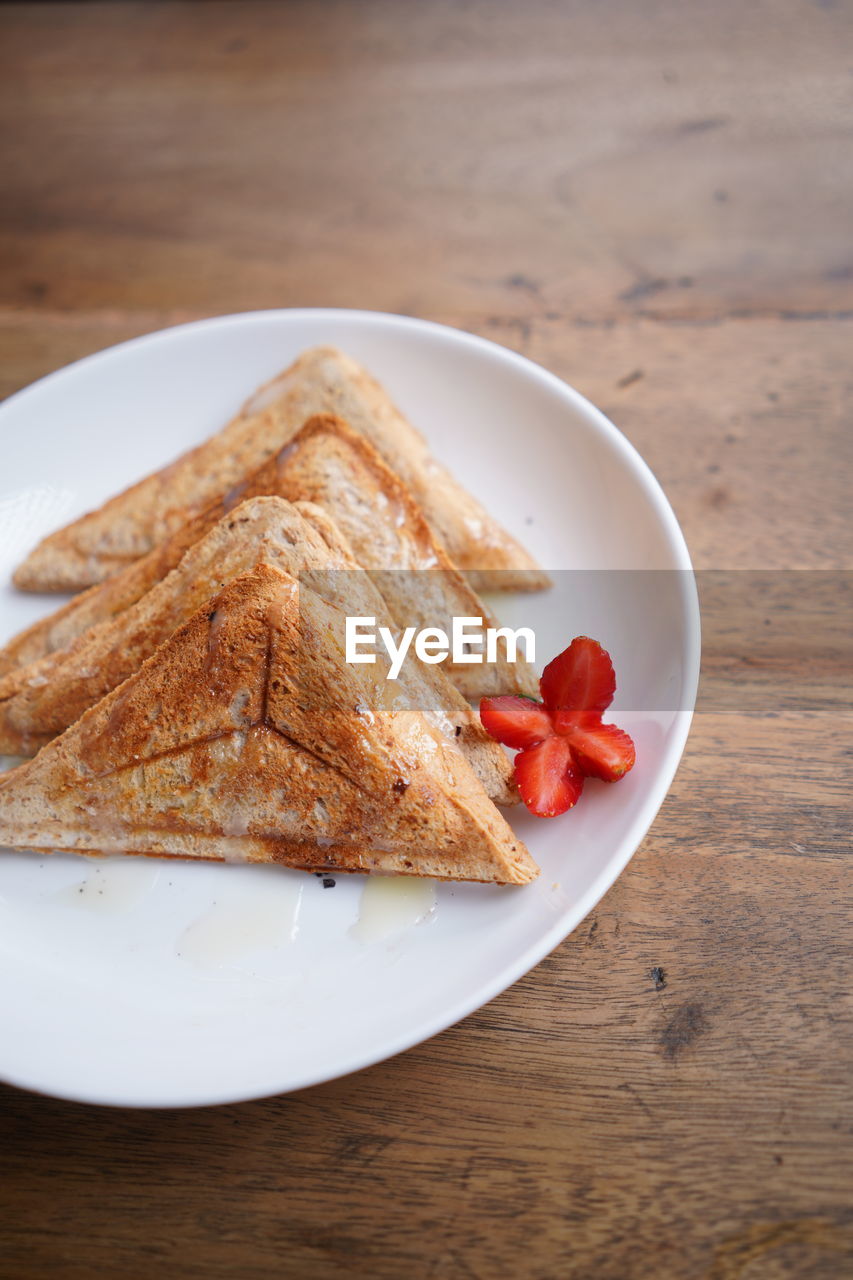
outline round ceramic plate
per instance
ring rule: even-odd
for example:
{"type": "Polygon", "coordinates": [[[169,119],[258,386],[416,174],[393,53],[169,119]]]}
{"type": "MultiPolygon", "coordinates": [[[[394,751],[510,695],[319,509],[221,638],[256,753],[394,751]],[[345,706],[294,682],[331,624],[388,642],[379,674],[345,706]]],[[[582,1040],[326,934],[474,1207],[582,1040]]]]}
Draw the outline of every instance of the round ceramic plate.
{"type": "Polygon", "coordinates": [[[112,1105],[181,1106],[242,1100],[303,1087],[364,1067],[414,1045],[460,1019],[505,989],[555,947],[600,900],[644,837],[671,783],[689,728],[698,676],[699,626],[695,590],[685,543],[665,496],[641,458],[606,418],[563,382],[514,353],[465,333],[409,318],[341,310],[289,310],[230,316],[184,325],[125,343],[59,371],[8,400],[0,409],[0,642],[57,605],[56,597],[22,595],[9,586],[9,572],[38,538],[173,458],[223,425],[249,394],[312,344],[335,344],[369,367],[452,470],[555,576],[550,592],[492,599],[504,621],[535,628],[539,668],[578,634],[593,634],[611,652],[620,683],[611,717],[635,736],[639,762],[617,787],[591,783],[572,812],[549,822],[515,810],[510,819],[543,870],[538,880],[523,889],[337,878],[335,883],[288,870],[122,859],[104,861],[2,853],[0,866],[0,1075],[10,1082],[63,1097],[112,1105]]]}

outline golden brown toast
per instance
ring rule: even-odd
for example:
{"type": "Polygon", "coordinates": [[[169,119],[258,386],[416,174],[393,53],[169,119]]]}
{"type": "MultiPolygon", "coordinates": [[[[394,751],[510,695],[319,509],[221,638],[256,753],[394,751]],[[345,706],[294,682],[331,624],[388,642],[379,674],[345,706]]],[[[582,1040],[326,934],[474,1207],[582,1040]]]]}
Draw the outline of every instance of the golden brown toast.
{"type": "MultiPolygon", "coordinates": [[[[400,626],[439,627],[450,633],[452,617],[483,617],[484,627],[497,626],[496,621],[434,535],[406,485],[386,466],[374,448],[341,420],[331,415],[318,415],[307,422],[297,436],[235,492],[240,496],[273,491],[294,501],[311,501],[328,512],[348,542],[358,562],[368,570],[392,614],[400,626]]],[[[504,645],[499,646],[496,662],[471,665],[444,662],[446,673],[462,694],[472,699],[499,693],[538,694],[538,680],[526,660],[508,662],[504,645]]]]}
{"type": "MultiPolygon", "coordinates": [[[[96,625],[66,647],[0,679],[0,754],[32,755],[139,668],[144,660],[228,581],[262,563],[274,564],[302,582],[346,615],[376,617],[378,625],[398,630],[368,575],[359,567],[342,537],[326,514],[308,502],[296,506],[277,496],[245,500],[186,552],[177,567],[138,601],[115,618],[96,625]]],[[[493,801],[508,804],[516,800],[508,758],[439,667],[428,666],[408,656],[396,681],[386,681],[387,661],[373,664],[375,700],[388,710],[413,707],[421,711],[433,727],[458,744],[493,801]]]]}
{"type": "Polygon", "coordinates": [[[27,763],[0,778],[0,846],[22,850],[141,855],[283,864],[312,871],[371,872],[523,884],[538,874],[534,861],[491,803],[457,747],[440,737],[417,711],[388,712],[370,705],[369,668],[346,665],[334,642],[337,610],[280,570],[264,564],[234,580],[175,633],[127,680],[27,763]]]}
{"type": "Polygon", "coordinates": [[[176,566],[183,554],[216,522],[205,515],[182,526],[170,537],[147,555],[130,563],[105,582],[91,587],[13,637],[0,652],[0,677],[19,667],[27,664],[65,647],[91,626],[117,615],[131,605],[176,566]]]}
{"type": "MultiPolygon", "coordinates": [[[[32,661],[58,644],[63,647],[99,619],[111,618],[129,606],[179,563],[184,552],[238,503],[248,497],[271,495],[318,504],[332,517],[361,565],[379,574],[374,581],[399,625],[450,627],[451,616],[482,616],[486,627],[496,623],[435,538],[409,491],[368,442],[332,415],[317,415],[283,449],[149,555],[21,634],[0,654],[0,674],[25,658],[32,661]]],[[[526,662],[507,663],[504,650],[499,650],[497,663],[466,666],[445,665],[448,677],[467,698],[499,693],[537,694],[537,677],[526,662]]]]}
{"type": "Polygon", "coordinates": [[[524,549],[432,457],[424,439],[398,411],[378,383],[353,360],[331,347],[310,349],[278,377],[254,394],[238,416],[208,441],[40,542],[13,577],[18,588],[37,591],[78,590],[102,581],[150,551],[240,479],[281,449],[313,413],[331,412],[343,418],[367,438],[410,487],[435,532],[457,564],[471,575],[479,589],[539,589],[549,581],[524,549]]]}

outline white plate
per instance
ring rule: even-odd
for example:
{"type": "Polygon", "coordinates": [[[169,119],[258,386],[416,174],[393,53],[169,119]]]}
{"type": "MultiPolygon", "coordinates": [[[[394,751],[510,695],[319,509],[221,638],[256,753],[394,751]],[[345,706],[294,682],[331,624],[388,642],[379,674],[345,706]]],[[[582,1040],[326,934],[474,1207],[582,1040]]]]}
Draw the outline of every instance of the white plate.
{"type": "Polygon", "coordinates": [[[433,902],[405,895],[357,931],[365,879],[339,878],[334,889],[297,872],[118,859],[99,866],[81,859],[3,854],[0,865],[0,1074],[10,1082],[70,1099],[124,1105],[171,1106],[231,1102],[308,1086],[386,1058],[435,1034],[504,990],[554,948],[596,904],[635,852],[667,792],[687,738],[698,676],[699,620],[688,552],[667,499],[639,455],[604,416],[564,383],[516,354],[465,333],[408,318],[341,310],[291,310],[229,316],[185,325],[125,343],[59,371],[8,400],[0,409],[0,642],[57,604],[56,598],[19,595],[8,584],[8,573],[37,539],[202,439],[225,422],[250,392],[314,343],[335,343],[368,366],[463,482],[552,570],[599,570],[559,575],[552,593],[503,600],[499,611],[536,628],[540,666],[577,634],[593,634],[612,653],[620,685],[612,716],[636,737],[639,763],[617,787],[590,784],[573,812],[549,822],[518,812],[511,819],[543,870],[539,881],[522,889],[439,885],[433,902]]]}

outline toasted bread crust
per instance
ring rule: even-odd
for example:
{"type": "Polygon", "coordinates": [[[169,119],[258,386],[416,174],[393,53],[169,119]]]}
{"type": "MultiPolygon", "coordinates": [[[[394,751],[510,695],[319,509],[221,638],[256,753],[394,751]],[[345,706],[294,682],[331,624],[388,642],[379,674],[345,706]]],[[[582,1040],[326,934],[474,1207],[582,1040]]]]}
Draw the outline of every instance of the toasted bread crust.
{"type": "MultiPolygon", "coordinates": [[[[352,548],[357,561],[370,571],[376,586],[400,626],[441,627],[450,633],[452,616],[482,617],[484,628],[498,624],[435,536],[408,487],[384,462],[372,445],[340,419],[324,414],[309,419],[297,436],[236,492],[241,496],[274,491],[294,501],[307,499],[328,511],[352,548]]],[[[517,693],[535,696],[539,688],[535,674],[526,661],[507,662],[505,645],[500,645],[496,662],[473,665],[445,663],[447,674],[464,696],[473,699],[497,693],[517,693]]]]}
{"type": "Polygon", "coordinates": [[[183,555],[210,528],[210,521],[203,515],[182,525],[165,541],[144,557],[127,563],[105,582],[90,587],[44,618],[39,620],[15,636],[0,651],[0,677],[45,655],[65,647],[91,626],[116,616],[131,605],[175,567],[183,555]]]}
{"type": "Polygon", "coordinates": [[[458,749],[436,735],[418,712],[371,710],[364,668],[346,666],[330,640],[337,610],[280,570],[264,564],[234,580],[177,631],[127,680],[31,761],[0,778],[0,844],[11,848],[145,854],[283,863],[312,870],[360,870],[521,884],[538,874],[534,862],[489,800],[458,749]]]}
{"type": "MultiPolygon", "coordinates": [[[[300,503],[298,508],[280,497],[258,497],[244,501],[187,551],[177,567],[136,603],[119,615],[91,628],[70,645],[0,680],[0,754],[32,755],[135,671],[169,635],[231,579],[261,563],[272,563],[306,582],[323,598],[356,616],[376,616],[378,625],[394,625],[381,597],[326,513],[309,503],[300,503]]],[[[385,705],[411,705],[421,710],[432,725],[460,747],[489,794],[497,803],[515,803],[516,796],[506,755],[486,733],[475,714],[440,669],[420,664],[414,657],[405,664],[399,679],[381,691],[385,705]]]]}
{"type": "Polygon", "coordinates": [[[428,520],[463,570],[497,573],[496,589],[539,589],[549,581],[525,550],[431,456],[423,438],[398,411],[378,383],[354,361],[333,348],[323,347],[306,351],[290,368],[257,392],[238,415],[219,434],[42,541],[15,572],[14,581],[21,590],[78,590],[107,579],[133,560],[147,554],[245,474],[258,467],[297,433],[305,419],[315,413],[332,412],[346,419],[376,447],[391,467],[406,480],[425,510],[428,520]]]}
{"type": "MultiPolygon", "coordinates": [[[[316,415],[303,426],[298,435],[258,470],[242,480],[148,556],[130,566],[108,582],[82,596],[77,611],[74,601],[12,642],[11,650],[20,653],[24,637],[30,654],[60,638],[64,644],[100,618],[110,618],[133,603],[177,565],[187,549],[246,498],[271,495],[318,505],[331,517],[352,548],[358,562],[376,574],[374,582],[399,625],[448,626],[451,616],[483,616],[485,626],[495,625],[493,619],[433,535],[411,493],[366,440],[332,415],[316,415]],[[75,632],[78,621],[86,625],[75,632]]],[[[536,695],[536,676],[525,662],[509,664],[502,655],[494,665],[447,667],[447,675],[466,698],[514,692],[536,695]]]]}

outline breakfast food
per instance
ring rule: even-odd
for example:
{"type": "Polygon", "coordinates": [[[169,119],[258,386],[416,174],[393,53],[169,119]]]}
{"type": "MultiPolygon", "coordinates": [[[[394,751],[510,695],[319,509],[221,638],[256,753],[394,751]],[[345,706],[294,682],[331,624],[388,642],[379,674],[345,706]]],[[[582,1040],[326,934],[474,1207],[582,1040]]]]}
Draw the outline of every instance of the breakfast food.
{"type": "Polygon", "coordinates": [[[509,884],[527,884],[539,870],[495,806],[523,798],[534,811],[548,812],[553,799],[542,780],[525,775],[523,757],[549,755],[562,729],[527,744],[513,770],[497,724],[535,715],[537,680],[511,629],[499,629],[475,589],[538,589],[549,580],[523,550],[431,456],[424,441],[365,370],[331,347],[311,350],[259,390],[220,434],[39,544],[14,576],[22,589],[89,588],[0,649],[0,753],[34,757],[0,779],[0,845],[15,849],[277,863],[312,871],[362,871],[509,884]],[[466,699],[484,698],[484,724],[466,699]],[[350,648],[360,626],[359,642],[372,646],[368,655],[350,648]]]}
{"type": "MultiPolygon", "coordinates": [[[[0,754],[31,755],[75,722],[87,709],[137,671],[144,660],[227,582],[260,564],[272,564],[289,573],[339,610],[337,617],[370,615],[395,630],[395,625],[368,574],[363,573],[335,524],[321,509],[307,502],[294,505],[279,497],[256,497],[242,502],[187,551],[174,570],[126,610],[88,629],[68,645],[0,679],[0,754]]],[[[431,725],[458,746],[494,801],[507,804],[518,799],[509,783],[511,768],[501,748],[487,735],[474,712],[437,666],[428,666],[413,659],[404,664],[398,678],[384,688],[386,668],[375,662],[368,673],[386,710],[414,708],[422,712],[431,725]]],[[[333,639],[339,651],[343,646],[343,635],[333,639]]]]}
{"type": "Polygon", "coordinates": [[[225,513],[221,507],[209,520],[206,515],[181,526],[176,533],[146,556],[133,562],[103,583],[83,591],[45,617],[38,620],[12,638],[0,651],[0,678],[18,668],[66,647],[92,626],[114,617],[137,601],[176,566],[186,551],[204,535],[215,521],[225,513]]]}
{"type": "Polygon", "coordinates": [[[344,664],[335,643],[341,611],[279,569],[264,564],[236,578],[163,643],[139,670],[33,758],[0,779],[0,843],[11,848],[279,863],[310,870],[365,871],[521,884],[538,874],[534,862],[485,793],[459,749],[436,733],[417,710],[386,711],[377,699],[371,669],[344,664]]]}
{"type": "MultiPolygon", "coordinates": [[[[294,438],[262,468],[232,492],[240,497],[275,492],[294,501],[311,501],[328,512],[345,537],[359,563],[367,570],[397,623],[449,628],[453,616],[482,617],[484,629],[495,624],[491,614],[432,532],[411,492],[383,461],[375,449],[343,421],[329,414],[312,417],[294,438]]],[[[494,662],[475,665],[445,663],[446,674],[466,697],[475,698],[507,689],[525,695],[536,691],[535,672],[525,660],[508,661],[505,645],[500,646],[494,662]]]]}
{"type": "MultiPolygon", "coordinates": [[[[0,672],[65,646],[95,623],[115,616],[135,602],[178,564],[187,550],[238,503],[252,497],[272,495],[320,506],[334,521],[361,566],[369,571],[393,618],[400,624],[447,626],[453,616],[480,616],[486,628],[495,621],[432,533],[411,494],[366,440],[332,415],[318,415],[308,421],[295,437],[259,470],[241,478],[229,491],[149,554],[18,636],[0,655],[0,672]]],[[[499,649],[495,662],[478,665],[446,664],[447,676],[465,696],[473,698],[499,692],[535,695],[537,678],[526,661],[508,662],[505,647],[499,649]]]]}
{"type": "Polygon", "coordinates": [[[79,590],[106,579],[153,550],[227,490],[282,449],[312,414],[330,412],[346,420],[351,428],[370,441],[414,495],[435,535],[477,589],[539,589],[549,581],[525,550],[432,457],[425,442],[366,371],[335,348],[323,347],[307,351],[288,369],[253,395],[238,415],[217,435],[91,512],[41,541],[15,573],[16,586],[26,590],[79,590]]]}

